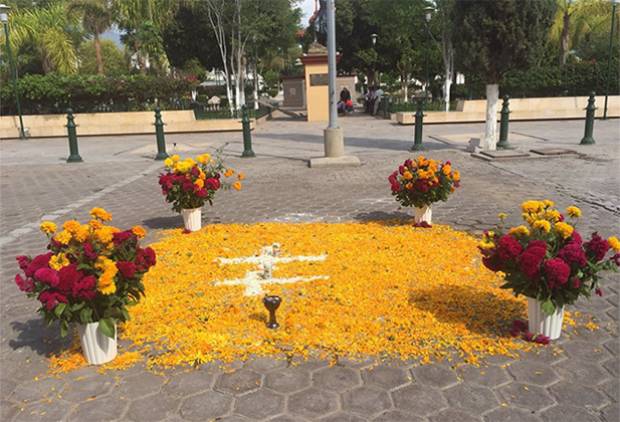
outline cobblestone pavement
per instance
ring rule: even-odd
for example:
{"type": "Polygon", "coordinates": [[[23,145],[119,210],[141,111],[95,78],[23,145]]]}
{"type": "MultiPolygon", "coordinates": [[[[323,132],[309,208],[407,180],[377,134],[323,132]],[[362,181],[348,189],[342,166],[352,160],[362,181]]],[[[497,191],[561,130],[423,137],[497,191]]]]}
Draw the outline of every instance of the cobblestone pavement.
{"type": "MultiPolygon", "coordinates": [[[[85,219],[87,210],[96,205],[112,211],[117,226],[141,224],[152,230],[148,240],[158,237],[159,229],[179,226],[182,220],[163,203],[156,181],[158,166],[153,163],[155,136],[80,138],[80,151],[86,163],[69,165],[60,160],[67,154],[66,140],[0,141],[0,226],[0,279],[0,421],[46,420],[223,421],[492,421],[619,421],[618,276],[612,274],[603,280],[605,296],[577,304],[574,308],[593,315],[601,328],[597,331],[568,329],[559,342],[536,353],[525,353],[520,359],[492,358],[480,367],[442,363],[421,366],[414,362],[351,362],[343,360],[331,367],[324,361],[289,362],[285,360],[257,358],[233,364],[232,373],[210,363],[195,370],[170,370],[157,375],[139,367],[99,374],[92,366],[57,378],[46,375],[46,354],[66,346],[54,330],[45,328],[35,313],[36,305],[21,294],[11,281],[16,271],[14,255],[39,252],[46,242],[36,229],[42,216],[62,221],[71,217],[85,219]]],[[[204,223],[272,221],[340,221],[406,217],[389,194],[386,178],[390,171],[408,155],[413,129],[366,117],[351,117],[342,120],[349,152],[363,160],[360,168],[310,170],[305,160],[322,154],[322,125],[283,119],[262,123],[253,135],[256,160],[237,159],[242,147],[239,133],[167,135],[169,150],[194,153],[210,151],[228,141],[227,160],[248,175],[243,192],[220,194],[214,206],[203,211],[204,223]]],[[[434,220],[476,233],[495,223],[497,212],[516,210],[523,199],[551,198],[561,207],[576,203],[584,212],[584,231],[595,228],[606,234],[619,233],[620,193],[618,143],[620,139],[619,120],[595,122],[596,146],[577,146],[583,132],[583,121],[523,123],[511,124],[511,131],[533,137],[519,147],[570,146],[587,156],[487,163],[472,158],[458,146],[427,139],[426,135],[481,132],[482,125],[429,126],[425,128],[426,154],[438,159],[449,159],[462,171],[463,186],[449,200],[434,207],[434,220]]]]}

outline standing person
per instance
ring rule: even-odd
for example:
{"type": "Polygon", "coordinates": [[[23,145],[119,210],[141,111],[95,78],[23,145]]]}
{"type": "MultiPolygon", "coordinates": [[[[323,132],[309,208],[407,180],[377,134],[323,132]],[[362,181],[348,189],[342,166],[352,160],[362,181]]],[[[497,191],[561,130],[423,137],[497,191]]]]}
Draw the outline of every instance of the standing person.
{"type": "Polygon", "coordinates": [[[366,94],[365,108],[365,112],[372,115],[374,97],[375,87],[371,86],[366,94]]]}
{"type": "Polygon", "coordinates": [[[374,92],[374,99],[373,104],[372,115],[376,115],[376,114],[378,110],[381,99],[384,93],[384,92],[379,86],[374,92]]]}

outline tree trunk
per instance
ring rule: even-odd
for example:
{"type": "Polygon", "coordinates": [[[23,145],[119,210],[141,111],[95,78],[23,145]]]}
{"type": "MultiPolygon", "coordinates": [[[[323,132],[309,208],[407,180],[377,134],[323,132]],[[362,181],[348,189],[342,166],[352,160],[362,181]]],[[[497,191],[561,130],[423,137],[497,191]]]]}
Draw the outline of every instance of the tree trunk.
{"type": "Polygon", "coordinates": [[[487,99],[485,132],[482,144],[482,148],[487,151],[492,151],[496,150],[497,134],[497,111],[499,100],[499,88],[498,84],[486,84],[486,101],[487,99]]]}
{"type": "Polygon", "coordinates": [[[94,44],[96,60],[97,68],[97,72],[100,76],[104,74],[104,65],[102,57],[101,48],[101,43],[99,38],[99,34],[95,32],[94,37],[94,44]]]}
{"type": "Polygon", "coordinates": [[[560,65],[566,64],[569,52],[569,40],[570,16],[568,8],[564,11],[563,20],[563,24],[560,43],[560,65]]]}
{"type": "Polygon", "coordinates": [[[256,60],[253,64],[253,76],[254,82],[253,87],[254,105],[254,109],[257,110],[259,109],[258,96],[259,84],[257,68],[257,65],[256,60]]]}
{"type": "Polygon", "coordinates": [[[408,94],[408,90],[409,78],[407,74],[404,79],[403,94],[404,98],[404,102],[409,102],[408,94]]]}
{"type": "Polygon", "coordinates": [[[445,110],[446,112],[450,111],[450,92],[452,81],[452,75],[450,71],[446,71],[444,86],[444,94],[445,110]]]}

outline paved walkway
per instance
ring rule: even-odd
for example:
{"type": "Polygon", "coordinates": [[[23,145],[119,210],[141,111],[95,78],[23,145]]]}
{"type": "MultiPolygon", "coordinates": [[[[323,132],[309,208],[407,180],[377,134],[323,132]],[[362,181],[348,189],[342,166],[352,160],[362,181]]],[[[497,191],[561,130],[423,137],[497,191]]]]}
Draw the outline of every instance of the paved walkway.
{"type": "MultiPolygon", "coordinates": [[[[64,347],[55,330],[46,329],[35,313],[36,306],[11,283],[16,270],[14,255],[39,252],[46,242],[37,229],[41,217],[86,219],[88,209],[97,204],[113,212],[116,226],[140,224],[152,230],[149,239],[157,237],[159,229],[180,226],[181,218],[170,211],[160,195],[156,179],[159,166],[152,161],[155,149],[155,136],[80,138],[80,151],[85,163],[68,165],[62,161],[67,153],[66,140],[1,141],[0,264],[0,404],[2,421],[53,420],[94,421],[98,420],[345,421],[613,421],[619,420],[618,275],[609,275],[603,280],[604,297],[577,304],[574,308],[593,314],[601,327],[599,331],[571,330],[556,344],[516,360],[496,357],[480,368],[465,365],[455,368],[443,363],[420,366],[413,362],[341,362],[330,368],[326,362],[311,361],[292,366],[283,360],[255,359],[234,365],[235,372],[224,372],[216,365],[206,365],[193,371],[173,370],[158,376],[139,367],[100,375],[91,367],[57,378],[46,377],[46,354],[64,347]]],[[[222,193],[214,206],[203,211],[205,223],[271,221],[339,221],[403,217],[407,211],[399,209],[389,192],[386,176],[408,155],[413,129],[379,119],[353,116],[342,120],[349,152],[359,156],[364,164],[360,168],[318,170],[307,168],[306,159],[322,155],[322,125],[283,119],[264,123],[253,134],[256,159],[244,160],[237,158],[243,147],[239,133],[167,135],[168,150],[194,154],[211,150],[227,142],[227,160],[248,175],[244,190],[235,194],[222,193]]],[[[476,233],[494,224],[498,211],[514,211],[524,199],[551,198],[561,207],[576,203],[585,213],[583,232],[595,228],[606,234],[620,234],[619,120],[595,122],[596,146],[577,146],[583,132],[583,121],[520,123],[511,125],[511,130],[520,135],[521,147],[561,146],[574,148],[588,156],[491,163],[479,161],[464,153],[462,145],[440,142],[427,137],[482,132],[482,124],[425,127],[426,154],[438,159],[450,159],[462,173],[463,185],[448,202],[434,207],[434,220],[476,233]]]]}

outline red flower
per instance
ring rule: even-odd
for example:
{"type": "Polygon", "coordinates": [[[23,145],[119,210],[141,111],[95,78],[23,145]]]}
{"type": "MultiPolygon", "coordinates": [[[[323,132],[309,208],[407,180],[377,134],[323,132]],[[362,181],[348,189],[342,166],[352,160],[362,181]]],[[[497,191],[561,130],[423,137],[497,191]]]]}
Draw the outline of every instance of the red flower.
{"type": "Polygon", "coordinates": [[[59,279],[58,288],[61,292],[66,293],[72,292],[74,286],[84,275],[82,272],[77,270],[77,264],[71,264],[62,268],[58,272],[59,279]]]}
{"type": "Polygon", "coordinates": [[[598,288],[595,289],[595,294],[601,297],[603,296],[603,292],[602,289],[598,288]]]}
{"type": "Polygon", "coordinates": [[[566,262],[570,264],[576,264],[580,268],[586,266],[587,262],[586,255],[580,243],[574,242],[569,242],[559,251],[557,256],[562,259],[566,262]]]}
{"type": "Polygon", "coordinates": [[[190,180],[186,180],[182,183],[182,187],[183,191],[188,192],[193,191],[194,187],[194,185],[190,180]]]}
{"type": "Polygon", "coordinates": [[[40,268],[35,272],[34,277],[36,280],[56,288],[58,285],[60,280],[58,272],[50,268],[40,268]]]}
{"type": "Polygon", "coordinates": [[[513,236],[509,235],[504,235],[499,239],[498,243],[497,252],[500,259],[504,261],[512,260],[518,257],[522,253],[523,249],[520,243],[513,236]]]}
{"type": "Polygon", "coordinates": [[[583,242],[581,235],[575,230],[574,230],[569,241],[577,243],[581,245],[583,242]]]}
{"type": "Polygon", "coordinates": [[[48,311],[52,311],[59,303],[67,303],[67,298],[62,294],[57,292],[51,291],[44,291],[39,295],[39,299],[48,311]]]}
{"type": "Polygon", "coordinates": [[[25,275],[28,277],[32,277],[37,270],[44,267],[48,267],[49,261],[53,254],[50,251],[49,253],[43,254],[36,257],[31,261],[25,271],[25,275]]]}
{"type": "Polygon", "coordinates": [[[198,177],[200,175],[200,171],[197,166],[195,166],[190,170],[190,174],[195,177],[198,177]]]}
{"type": "Polygon", "coordinates": [[[401,165],[400,167],[399,165],[399,170],[398,170],[401,175],[403,175],[406,169],[405,166],[401,165]]]}
{"type": "Polygon", "coordinates": [[[91,243],[86,243],[84,244],[83,245],[83,253],[85,257],[92,261],[96,260],[98,256],[93,247],[91,243]]]}
{"type": "Polygon", "coordinates": [[[205,188],[209,190],[217,190],[219,189],[221,185],[220,181],[216,178],[207,178],[205,182],[205,188]]]}
{"type": "Polygon", "coordinates": [[[485,257],[482,258],[483,265],[492,271],[497,272],[497,271],[501,271],[503,267],[502,263],[498,258],[497,254],[493,254],[493,255],[485,257]]]}
{"type": "Polygon", "coordinates": [[[540,274],[540,265],[545,257],[547,245],[544,241],[537,240],[529,243],[527,247],[518,260],[520,270],[524,274],[531,280],[536,280],[540,274]]]}
{"type": "Polygon", "coordinates": [[[121,232],[117,232],[113,234],[113,244],[117,246],[128,240],[132,238],[135,238],[135,236],[131,230],[126,230],[121,232]]]}
{"type": "Polygon", "coordinates": [[[16,259],[20,268],[22,271],[26,271],[27,268],[31,261],[27,256],[22,256],[17,256],[16,259]]]}
{"type": "Polygon", "coordinates": [[[73,285],[72,290],[72,295],[75,297],[80,299],[91,300],[96,296],[96,291],[95,289],[97,281],[96,277],[90,275],[80,279],[73,285]]]}
{"type": "Polygon", "coordinates": [[[127,261],[119,261],[115,263],[117,267],[120,272],[125,279],[131,279],[134,277],[136,270],[136,266],[133,262],[127,261]]]}
{"type": "Polygon", "coordinates": [[[577,289],[579,288],[581,284],[581,280],[577,277],[573,277],[571,280],[573,289],[574,288],[577,289]]]}
{"type": "Polygon", "coordinates": [[[411,159],[407,159],[406,161],[405,159],[404,165],[409,168],[413,167],[412,166],[412,161],[411,159]]]}
{"type": "Polygon", "coordinates": [[[137,271],[141,272],[145,272],[152,266],[156,264],[156,258],[155,253],[153,249],[149,247],[142,249],[138,249],[136,254],[135,263],[137,271]]]}
{"type": "Polygon", "coordinates": [[[34,283],[32,279],[31,278],[23,279],[21,275],[17,274],[15,277],[15,282],[20,290],[29,293],[33,291],[34,289],[34,283]]]}
{"type": "Polygon", "coordinates": [[[547,336],[540,334],[534,338],[534,342],[538,343],[539,344],[548,345],[550,342],[550,338],[547,336]]]}
{"type": "Polygon", "coordinates": [[[585,243],[584,245],[589,255],[597,262],[601,261],[605,256],[610,248],[610,246],[607,240],[601,237],[600,237],[596,232],[592,234],[591,240],[585,243]]]}
{"type": "Polygon", "coordinates": [[[196,195],[201,198],[207,197],[209,195],[209,191],[208,190],[204,188],[201,188],[196,191],[196,195]]]}
{"type": "Polygon", "coordinates": [[[565,261],[560,258],[553,258],[544,262],[544,270],[547,282],[549,288],[554,288],[566,284],[570,275],[571,270],[569,265],[565,261]]]}

